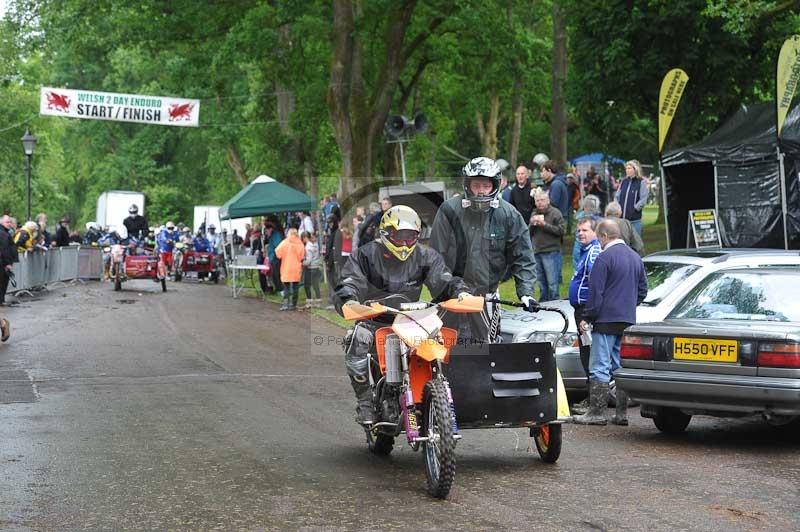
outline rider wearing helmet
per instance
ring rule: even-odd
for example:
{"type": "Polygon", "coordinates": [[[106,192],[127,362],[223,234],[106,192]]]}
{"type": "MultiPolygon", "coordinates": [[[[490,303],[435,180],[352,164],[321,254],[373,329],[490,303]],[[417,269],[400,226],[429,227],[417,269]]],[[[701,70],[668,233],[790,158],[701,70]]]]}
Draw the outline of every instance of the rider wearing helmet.
{"type": "Polygon", "coordinates": [[[198,230],[192,242],[193,250],[196,252],[208,252],[212,251],[210,245],[208,241],[201,230],[198,230]]]}
{"type": "Polygon", "coordinates": [[[163,229],[159,233],[156,239],[160,259],[164,261],[165,265],[170,271],[173,267],[173,251],[175,243],[179,240],[179,235],[175,228],[175,224],[171,221],[168,221],[163,229]]]}
{"type": "MultiPolygon", "coordinates": [[[[517,296],[531,310],[536,304],[532,297],[536,276],[532,247],[527,224],[515,208],[499,198],[501,171],[494,160],[484,157],[470,160],[462,170],[464,196],[454,197],[442,203],[433,222],[430,245],[441,253],[448,268],[473,288],[476,295],[494,295],[507,269],[514,278],[517,296]]],[[[457,328],[460,338],[472,338],[482,341],[495,341],[499,328],[499,309],[488,305],[483,313],[465,314],[461,317],[451,314],[445,315],[446,325],[457,328]]]]}
{"type": "Polygon", "coordinates": [[[157,237],[157,241],[159,252],[169,252],[173,250],[175,242],[178,242],[179,234],[173,222],[168,221],[163,229],[161,229],[157,237]]]}
{"type": "Polygon", "coordinates": [[[85,226],[86,227],[86,231],[83,238],[83,245],[97,245],[98,242],[103,235],[100,224],[96,222],[87,222],[85,226]]]}
{"type": "Polygon", "coordinates": [[[139,210],[137,204],[133,204],[128,208],[129,216],[122,222],[127,230],[127,234],[141,240],[148,234],[148,226],[146,218],[138,214],[139,210]]]}
{"type": "MultiPolygon", "coordinates": [[[[364,243],[349,257],[342,271],[340,284],[336,287],[337,309],[341,314],[343,305],[370,300],[384,300],[390,305],[405,301],[418,301],[423,285],[429,288],[432,299],[455,297],[469,289],[463,280],[451,274],[439,253],[429,247],[417,245],[422,222],[414,210],[406,206],[393,206],[385,212],[379,224],[379,239],[364,243]]],[[[374,342],[374,330],[391,322],[391,317],[381,316],[372,321],[362,322],[347,334],[345,341],[345,365],[358,402],[357,411],[359,423],[371,423],[374,419],[370,398],[367,370],[367,354],[374,342]]]]}
{"type": "Polygon", "coordinates": [[[216,253],[219,247],[220,241],[220,235],[216,233],[216,228],[214,224],[209,224],[207,230],[206,238],[210,244],[212,252],[216,253]]]}
{"type": "Polygon", "coordinates": [[[191,232],[191,227],[186,226],[181,229],[179,241],[184,244],[188,246],[192,244],[192,240],[193,240],[191,232]]]}

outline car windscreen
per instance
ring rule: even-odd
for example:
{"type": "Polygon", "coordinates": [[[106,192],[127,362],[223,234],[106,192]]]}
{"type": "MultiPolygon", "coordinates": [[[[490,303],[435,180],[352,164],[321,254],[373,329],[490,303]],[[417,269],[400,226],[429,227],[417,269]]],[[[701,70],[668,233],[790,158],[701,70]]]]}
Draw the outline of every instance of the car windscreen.
{"type": "Polygon", "coordinates": [[[695,287],[690,292],[670,314],[667,318],[690,318],[793,322],[800,322],[800,307],[797,303],[800,299],[800,269],[782,270],[760,270],[717,272],[710,275],[695,287]]]}
{"type": "Polygon", "coordinates": [[[669,262],[661,262],[645,261],[644,266],[647,277],[648,291],[647,297],[643,301],[643,305],[653,306],[658,305],[663,298],[674,291],[685,279],[700,268],[698,265],[669,262]]]}

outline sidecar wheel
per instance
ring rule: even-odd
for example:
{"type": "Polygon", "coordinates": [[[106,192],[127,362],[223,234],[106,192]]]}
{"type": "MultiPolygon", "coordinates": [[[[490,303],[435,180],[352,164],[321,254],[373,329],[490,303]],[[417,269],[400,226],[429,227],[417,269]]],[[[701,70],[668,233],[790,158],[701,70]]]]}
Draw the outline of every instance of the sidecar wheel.
{"type": "Polygon", "coordinates": [[[424,403],[423,435],[430,439],[423,442],[424,460],[426,472],[428,493],[434,497],[442,499],[447,497],[455,478],[456,459],[455,452],[456,444],[453,433],[453,420],[444,382],[438,379],[434,379],[426,383],[423,393],[424,403]]]}
{"type": "Polygon", "coordinates": [[[549,424],[539,427],[535,427],[531,429],[531,435],[534,439],[537,450],[543,462],[548,463],[555,463],[560,456],[562,444],[562,424],[549,424]]]}

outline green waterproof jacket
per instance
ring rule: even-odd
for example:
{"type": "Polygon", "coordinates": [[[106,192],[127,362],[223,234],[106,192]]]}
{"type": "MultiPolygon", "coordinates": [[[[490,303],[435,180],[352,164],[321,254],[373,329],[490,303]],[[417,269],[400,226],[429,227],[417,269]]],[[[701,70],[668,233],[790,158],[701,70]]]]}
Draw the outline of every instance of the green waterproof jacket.
{"type": "Polygon", "coordinates": [[[444,257],[445,263],[455,276],[461,277],[478,294],[494,293],[507,271],[514,277],[518,297],[533,295],[536,277],[534,257],[527,225],[517,210],[502,198],[498,207],[481,212],[462,207],[460,195],[443,202],[433,222],[430,245],[444,257]]]}

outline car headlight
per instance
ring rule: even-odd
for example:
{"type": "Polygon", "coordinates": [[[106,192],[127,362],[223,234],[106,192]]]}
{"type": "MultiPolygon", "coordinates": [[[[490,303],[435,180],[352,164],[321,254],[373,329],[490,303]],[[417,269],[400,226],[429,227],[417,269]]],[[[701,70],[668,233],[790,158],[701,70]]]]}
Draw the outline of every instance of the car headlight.
{"type": "MultiPolygon", "coordinates": [[[[525,342],[530,342],[537,343],[542,342],[553,343],[560,334],[559,332],[534,332],[527,337],[527,339],[523,337],[518,341],[525,342]]],[[[555,347],[571,347],[577,344],[577,340],[578,336],[577,333],[571,332],[566,332],[561,338],[555,347]]]]}

